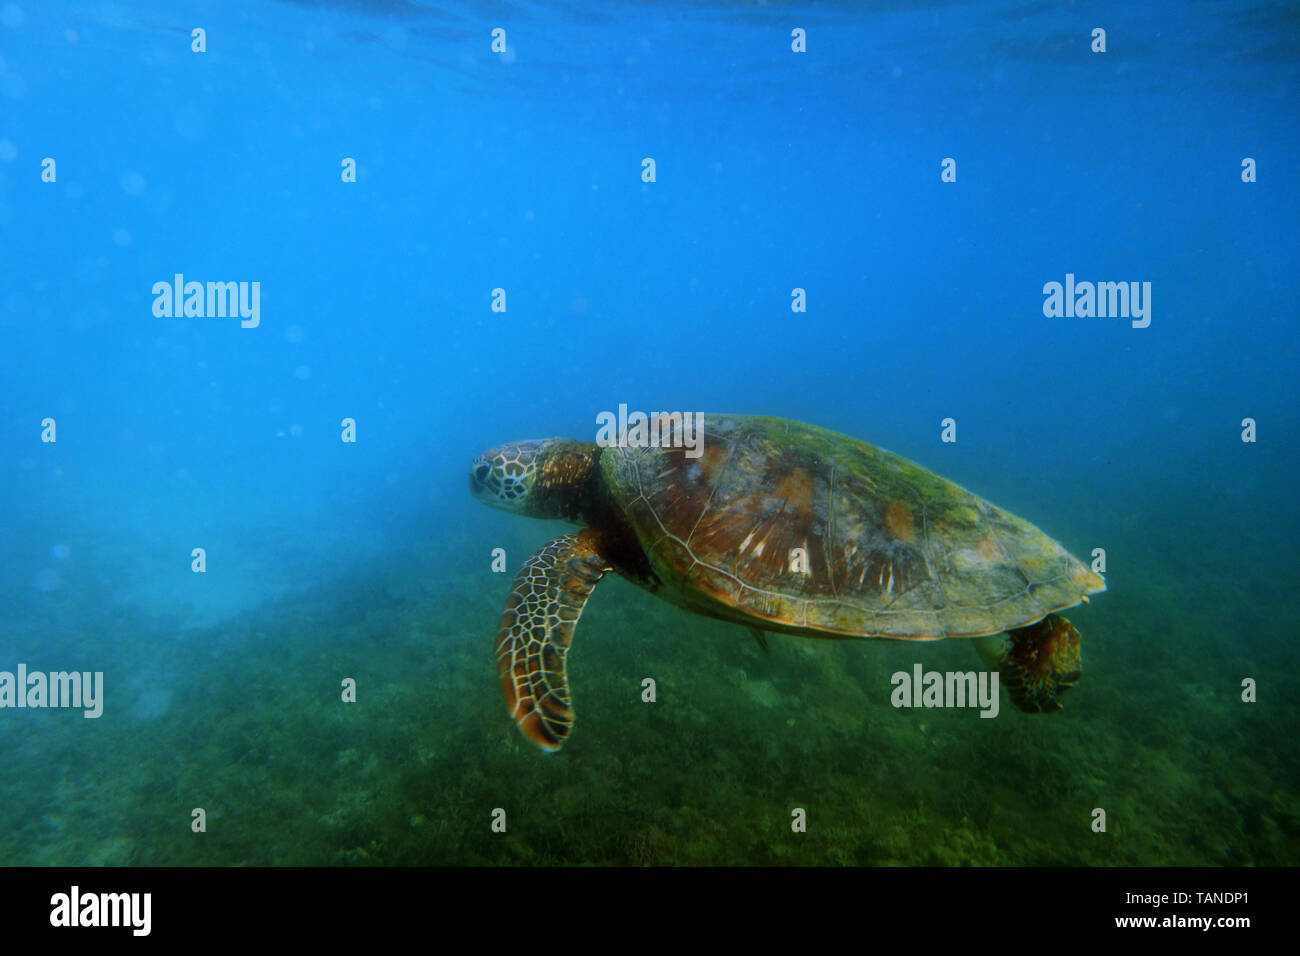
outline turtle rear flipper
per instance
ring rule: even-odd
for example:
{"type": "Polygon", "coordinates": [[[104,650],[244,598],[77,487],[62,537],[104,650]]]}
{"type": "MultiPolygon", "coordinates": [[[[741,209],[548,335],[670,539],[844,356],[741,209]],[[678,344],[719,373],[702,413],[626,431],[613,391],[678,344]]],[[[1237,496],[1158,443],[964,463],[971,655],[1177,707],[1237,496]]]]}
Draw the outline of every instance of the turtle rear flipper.
{"type": "Polygon", "coordinates": [[[566,657],[578,619],[595,586],[612,566],[600,555],[600,534],[589,529],[556,537],[528,559],[515,578],[503,612],[496,645],[499,673],[509,712],[525,736],[546,751],[558,751],[572,728],[574,715],[566,674],[566,657]]]}
{"type": "Polygon", "coordinates": [[[1030,713],[1054,712],[1062,708],[1060,697],[1081,678],[1080,634],[1068,620],[1058,614],[1049,614],[1039,622],[1007,631],[1005,635],[975,639],[976,649],[989,666],[999,671],[999,683],[1006,688],[1012,701],[1020,710],[1030,713]]]}

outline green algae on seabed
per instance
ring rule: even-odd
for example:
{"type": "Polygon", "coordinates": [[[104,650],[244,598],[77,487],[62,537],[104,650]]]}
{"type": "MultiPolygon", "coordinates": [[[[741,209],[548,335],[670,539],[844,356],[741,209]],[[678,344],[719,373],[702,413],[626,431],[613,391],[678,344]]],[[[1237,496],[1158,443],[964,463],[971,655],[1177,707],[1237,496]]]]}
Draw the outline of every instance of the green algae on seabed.
{"type": "MultiPolygon", "coordinates": [[[[503,711],[491,650],[501,595],[477,574],[451,573],[432,583],[415,556],[403,554],[357,578],[272,603],[190,644],[208,650],[199,668],[169,667],[170,704],[85,722],[45,719],[16,746],[0,788],[0,860],[8,864],[495,864],[1166,865],[1295,863],[1300,829],[1294,701],[1274,701],[1267,710],[1241,705],[1229,674],[1260,672],[1237,645],[1220,640],[1175,581],[1136,578],[1076,615],[1084,635],[1085,677],[1060,714],[1032,718],[1006,706],[997,720],[981,720],[975,711],[896,710],[889,706],[890,675],[921,660],[927,669],[969,670],[972,658],[964,643],[835,642],[774,637],[765,656],[742,629],[683,613],[620,581],[610,581],[588,608],[570,663],[581,730],[560,755],[546,757],[522,739],[503,711]],[[357,679],[358,703],[340,703],[340,680],[357,679]],[[207,833],[190,832],[192,808],[206,808],[207,833]],[[807,810],[807,833],[791,832],[792,809],[807,810]],[[1096,806],[1107,811],[1107,833],[1089,829],[1096,806]],[[645,677],[657,681],[657,703],[640,700],[645,677]],[[1148,635],[1178,633],[1178,655],[1148,635]],[[506,810],[507,832],[492,832],[491,813],[506,810]]],[[[148,621],[120,619],[117,629],[141,646],[165,640],[148,621]]],[[[1272,666],[1294,666],[1294,648],[1278,648],[1272,666]]]]}

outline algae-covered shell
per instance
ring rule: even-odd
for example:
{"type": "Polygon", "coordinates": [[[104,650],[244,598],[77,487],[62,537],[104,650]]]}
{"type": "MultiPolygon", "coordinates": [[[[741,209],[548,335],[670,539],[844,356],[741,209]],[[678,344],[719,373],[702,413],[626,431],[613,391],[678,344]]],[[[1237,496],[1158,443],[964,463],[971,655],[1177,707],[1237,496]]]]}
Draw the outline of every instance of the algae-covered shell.
{"type": "Polygon", "coordinates": [[[982,636],[1030,624],[1105,589],[1104,580],[1039,529],[911,461],[862,441],[818,427],[776,418],[705,414],[702,455],[690,458],[682,447],[611,447],[600,458],[605,483],[636,533],[650,563],[674,600],[696,611],[770,630],[843,636],[927,639],[982,636]]]}

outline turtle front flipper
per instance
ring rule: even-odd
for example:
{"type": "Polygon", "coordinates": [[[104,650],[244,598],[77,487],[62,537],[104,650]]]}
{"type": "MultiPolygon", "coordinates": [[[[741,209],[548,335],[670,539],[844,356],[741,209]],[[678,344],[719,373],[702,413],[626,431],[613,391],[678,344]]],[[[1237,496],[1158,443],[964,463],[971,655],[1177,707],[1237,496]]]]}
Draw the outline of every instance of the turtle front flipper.
{"type": "Polygon", "coordinates": [[[574,716],[566,674],[566,657],[576,624],[592,591],[612,565],[600,555],[600,535],[590,529],[556,537],[528,559],[516,576],[505,605],[495,648],[504,695],[511,715],[525,736],[546,751],[558,751],[573,726],[574,716]]]}
{"type": "Polygon", "coordinates": [[[1050,614],[1039,622],[998,635],[974,640],[976,649],[989,666],[999,671],[999,682],[1006,688],[1013,703],[1021,710],[1030,713],[1051,712],[1061,709],[1061,696],[1081,678],[1080,634],[1068,620],[1056,614],[1050,614]]]}

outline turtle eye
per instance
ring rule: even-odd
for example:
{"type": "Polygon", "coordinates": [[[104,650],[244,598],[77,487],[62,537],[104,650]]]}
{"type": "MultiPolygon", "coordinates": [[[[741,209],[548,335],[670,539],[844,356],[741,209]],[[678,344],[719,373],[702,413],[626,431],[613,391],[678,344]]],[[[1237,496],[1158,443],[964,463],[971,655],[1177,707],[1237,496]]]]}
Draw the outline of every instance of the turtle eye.
{"type": "Polygon", "coordinates": [[[481,483],[485,483],[491,471],[490,466],[484,462],[475,469],[475,478],[481,483]]]}

